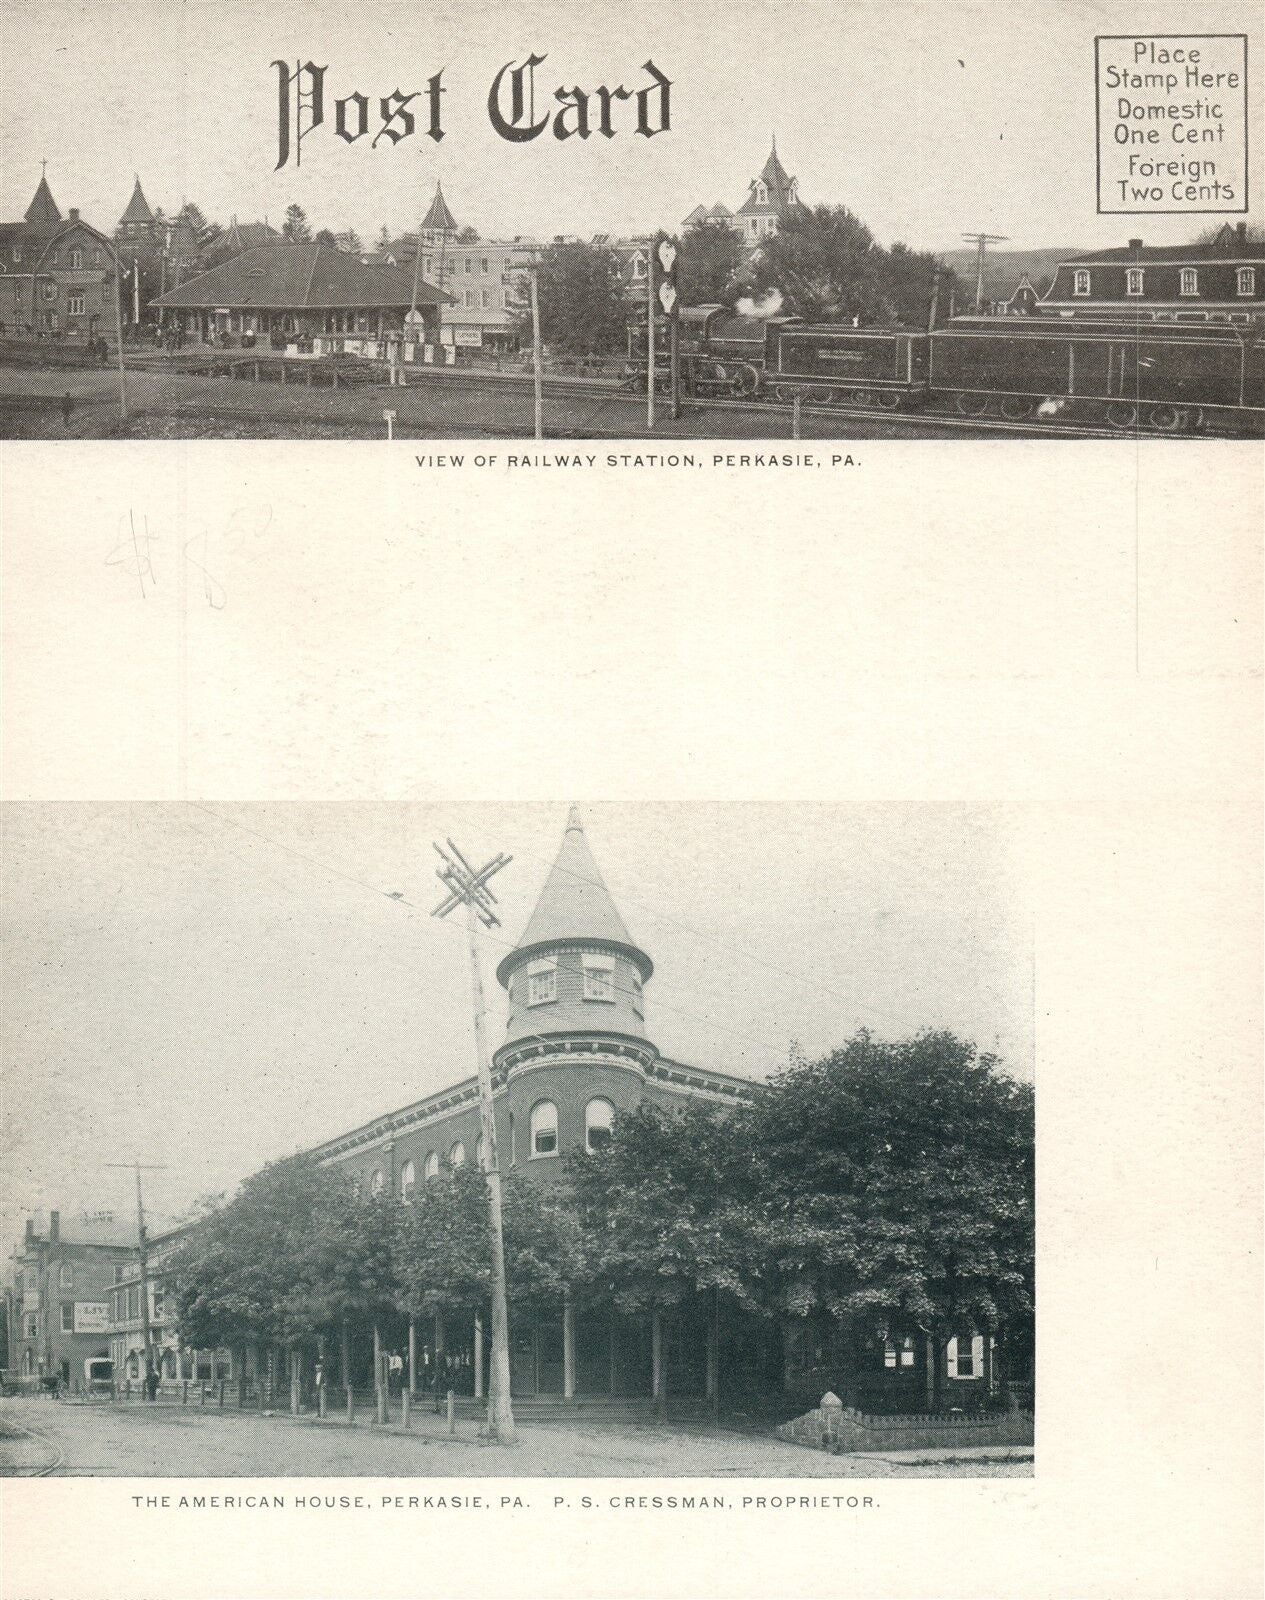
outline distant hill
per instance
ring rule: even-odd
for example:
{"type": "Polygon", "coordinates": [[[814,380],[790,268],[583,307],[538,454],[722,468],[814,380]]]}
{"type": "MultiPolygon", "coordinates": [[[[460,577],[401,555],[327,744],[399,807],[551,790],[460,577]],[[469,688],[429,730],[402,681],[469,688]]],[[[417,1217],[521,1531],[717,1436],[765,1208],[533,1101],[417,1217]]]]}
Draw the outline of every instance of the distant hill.
{"type": "MultiPolygon", "coordinates": [[[[984,295],[986,299],[1008,299],[1025,271],[1040,295],[1045,293],[1060,262],[1085,252],[1082,246],[1046,248],[1023,251],[1004,251],[992,248],[985,254],[984,277],[984,295]]],[[[942,253],[940,259],[954,271],[959,281],[959,306],[963,287],[973,296],[976,271],[976,251],[967,247],[942,253]]]]}

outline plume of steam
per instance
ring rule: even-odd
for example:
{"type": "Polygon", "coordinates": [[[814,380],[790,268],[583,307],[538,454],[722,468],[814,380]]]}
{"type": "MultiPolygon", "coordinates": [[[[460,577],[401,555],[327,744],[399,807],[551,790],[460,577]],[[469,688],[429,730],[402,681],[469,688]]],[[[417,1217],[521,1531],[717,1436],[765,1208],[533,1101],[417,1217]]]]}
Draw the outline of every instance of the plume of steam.
{"type": "Polygon", "coordinates": [[[771,317],[779,312],[783,303],[783,296],[778,289],[772,287],[758,302],[748,295],[737,300],[736,309],[739,315],[749,317],[771,317]]]}

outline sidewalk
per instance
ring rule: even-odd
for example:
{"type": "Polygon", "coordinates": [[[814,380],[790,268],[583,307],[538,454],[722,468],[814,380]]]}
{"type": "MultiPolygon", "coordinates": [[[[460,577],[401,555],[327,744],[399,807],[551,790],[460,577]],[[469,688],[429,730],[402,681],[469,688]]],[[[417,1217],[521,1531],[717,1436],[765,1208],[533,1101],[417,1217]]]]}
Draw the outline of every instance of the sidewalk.
{"type": "Polygon", "coordinates": [[[844,1452],[851,1459],[859,1461],[880,1461],[899,1466],[930,1465],[981,1462],[1034,1462],[1034,1447],[1029,1445],[1007,1446],[953,1447],[882,1451],[844,1452]]]}

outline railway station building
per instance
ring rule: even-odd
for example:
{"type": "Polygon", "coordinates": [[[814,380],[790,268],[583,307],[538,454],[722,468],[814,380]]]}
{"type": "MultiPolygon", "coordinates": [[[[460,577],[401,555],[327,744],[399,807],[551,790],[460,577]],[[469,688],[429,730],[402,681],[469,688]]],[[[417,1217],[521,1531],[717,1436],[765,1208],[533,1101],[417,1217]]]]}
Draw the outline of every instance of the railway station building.
{"type": "Polygon", "coordinates": [[[154,304],[167,317],[176,317],[190,342],[223,344],[264,340],[283,346],[296,343],[311,350],[319,340],[328,350],[355,349],[358,341],[381,341],[391,334],[402,335],[415,304],[418,315],[413,336],[421,344],[438,341],[440,308],[449,298],[432,284],[392,265],[367,263],[352,255],[314,242],[303,244],[274,244],[249,249],[158,297],[154,304]]]}

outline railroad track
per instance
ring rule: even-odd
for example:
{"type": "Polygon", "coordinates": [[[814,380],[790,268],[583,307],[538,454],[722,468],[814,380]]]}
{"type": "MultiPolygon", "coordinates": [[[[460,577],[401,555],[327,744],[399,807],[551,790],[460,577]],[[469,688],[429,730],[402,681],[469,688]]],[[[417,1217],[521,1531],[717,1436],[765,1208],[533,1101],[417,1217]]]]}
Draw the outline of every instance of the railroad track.
{"type": "Polygon", "coordinates": [[[61,1448],[55,1441],[39,1431],[5,1417],[3,1426],[44,1446],[52,1453],[52,1459],[42,1466],[15,1472],[13,1476],[28,1478],[37,1478],[51,1475],[64,1464],[64,1454],[61,1448]]]}

